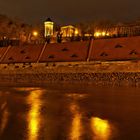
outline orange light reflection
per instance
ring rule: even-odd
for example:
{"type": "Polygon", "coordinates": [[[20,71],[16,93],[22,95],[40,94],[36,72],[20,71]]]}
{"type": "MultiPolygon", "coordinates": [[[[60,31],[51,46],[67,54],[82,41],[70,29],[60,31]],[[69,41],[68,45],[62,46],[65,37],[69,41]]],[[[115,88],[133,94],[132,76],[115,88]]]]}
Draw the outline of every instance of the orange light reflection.
{"type": "Polygon", "coordinates": [[[95,138],[93,139],[97,140],[95,139],[100,140],[109,140],[111,135],[111,126],[107,120],[105,120],[95,117],[96,118],[92,117],[91,120],[91,128],[93,132],[93,135],[95,135],[95,138]]]}
{"type": "Polygon", "coordinates": [[[33,90],[29,93],[31,94],[29,95],[27,100],[28,104],[32,105],[31,106],[28,116],[28,124],[29,136],[29,140],[36,140],[38,139],[38,135],[40,128],[40,124],[41,118],[40,114],[41,102],[40,98],[42,94],[42,90],[33,90]]]}
{"type": "Polygon", "coordinates": [[[82,118],[82,114],[80,114],[79,109],[77,105],[78,104],[73,104],[75,103],[71,104],[70,109],[73,115],[72,125],[71,129],[70,138],[72,140],[80,140],[80,137],[82,133],[82,124],[81,120],[82,118]]]}
{"type": "Polygon", "coordinates": [[[2,111],[3,111],[1,120],[0,131],[1,135],[2,134],[4,130],[5,129],[8,122],[10,113],[9,112],[6,106],[7,104],[5,101],[3,105],[2,103],[1,110],[2,111]]]}

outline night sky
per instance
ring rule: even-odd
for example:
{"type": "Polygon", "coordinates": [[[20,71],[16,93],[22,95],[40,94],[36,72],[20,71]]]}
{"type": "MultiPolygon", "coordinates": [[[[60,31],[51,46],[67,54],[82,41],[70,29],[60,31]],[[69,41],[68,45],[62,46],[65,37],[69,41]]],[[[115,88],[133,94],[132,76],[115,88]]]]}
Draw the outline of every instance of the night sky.
{"type": "Polygon", "coordinates": [[[29,23],[40,23],[44,21],[47,17],[51,17],[55,22],[62,24],[66,24],[86,21],[90,21],[106,19],[117,21],[130,21],[140,19],[140,0],[0,0],[0,14],[4,14],[11,17],[15,17],[21,19],[26,22],[29,23]]]}

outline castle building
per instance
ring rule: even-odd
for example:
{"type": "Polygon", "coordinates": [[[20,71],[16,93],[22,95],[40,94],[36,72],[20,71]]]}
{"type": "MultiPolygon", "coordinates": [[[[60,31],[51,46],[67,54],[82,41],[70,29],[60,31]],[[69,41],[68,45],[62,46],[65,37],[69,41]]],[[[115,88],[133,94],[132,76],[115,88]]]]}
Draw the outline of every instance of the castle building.
{"type": "Polygon", "coordinates": [[[54,32],[54,23],[49,17],[44,23],[45,33],[44,31],[44,36],[45,38],[49,36],[53,36],[54,32]]]}
{"type": "Polygon", "coordinates": [[[79,29],[71,25],[69,25],[61,27],[61,31],[63,35],[63,37],[69,37],[76,36],[80,35],[80,33],[79,29]]]}

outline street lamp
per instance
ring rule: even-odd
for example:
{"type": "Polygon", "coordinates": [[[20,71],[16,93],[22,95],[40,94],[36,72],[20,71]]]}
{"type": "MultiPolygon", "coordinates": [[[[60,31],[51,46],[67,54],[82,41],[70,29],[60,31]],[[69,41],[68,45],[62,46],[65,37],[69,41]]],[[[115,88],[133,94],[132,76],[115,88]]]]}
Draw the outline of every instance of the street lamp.
{"type": "Polygon", "coordinates": [[[34,37],[37,37],[38,36],[38,32],[37,31],[33,31],[33,33],[32,33],[34,37]]]}

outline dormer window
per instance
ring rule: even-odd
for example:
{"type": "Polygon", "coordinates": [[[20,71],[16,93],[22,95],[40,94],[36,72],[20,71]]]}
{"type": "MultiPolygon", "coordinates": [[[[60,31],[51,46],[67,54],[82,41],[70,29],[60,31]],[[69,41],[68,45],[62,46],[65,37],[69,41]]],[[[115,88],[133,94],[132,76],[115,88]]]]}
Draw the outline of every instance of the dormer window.
{"type": "Polygon", "coordinates": [[[104,52],[99,55],[105,57],[109,55],[105,52],[104,52]]]}
{"type": "Polygon", "coordinates": [[[20,51],[21,54],[25,54],[25,51],[23,50],[20,51]]]}
{"type": "Polygon", "coordinates": [[[114,47],[117,48],[122,48],[123,46],[118,44],[114,47]]]}
{"type": "Polygon", "coordinates": [[[137,54],[136,50],[133,50],[128,54],[133,55],[137,55],[138,53],[137,54]]]}
{"type": "Polygon", "coordinates": [[[75,54],[74,54],[72,55],[70,56],[72,57],[79,57],[75,54]]]}
{"type": "Polygon", "coordinates": [[[67,48],[63,48],[62,51],[68,51],[68,49],[67,48]]]}
{"type": "Polygon", "coordinates": [[[50,55],[47,57],[53,59],[54,57],[54,55],[50,55]]]}
{"type": "Polygon", "coordinates": [[[9,57],[8,60],[14,60],[13,57],[9,57]]]}
{"type": "Polygon", "coordinates": [[[26,56],[25,59],[30,59],[30,57],[28,56],[26,56]]]}

